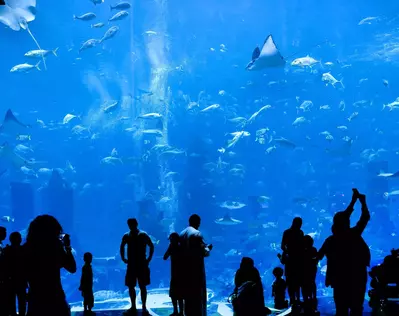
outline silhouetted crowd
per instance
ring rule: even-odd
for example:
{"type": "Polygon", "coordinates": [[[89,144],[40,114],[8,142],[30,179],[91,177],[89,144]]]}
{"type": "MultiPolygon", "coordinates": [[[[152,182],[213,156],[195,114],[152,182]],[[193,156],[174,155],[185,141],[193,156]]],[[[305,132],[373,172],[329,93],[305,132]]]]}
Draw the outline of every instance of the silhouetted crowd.
{"type": "MultiPolygon", "coordinates": [[[[326,285],[333,288],[337,316],[362,315],[367,281],[367,268],[370,263],[370,250],[361,236],[370,218],[365,195],[359,193],[357,189],[353,189],[352,199],[346,210],[336,213],[333,219],[331,234],[318,251],[314,246],[312,237],[304,234],[301,229],[302,219],[298,217],[293,220],[291,227],[284,232],[281,245],[282,254],[277,255],[285,268],[277,267],[273,270],[275,280],[272,286],[272,292],[276,310],[292,307],[292,311],[309,315],[317,315],[316,278],[318,263],[323,257],[327,257],[326,285]],[[354,227],[350,228],[350,218],[356,201],[360,201],[362,212],[360,219],[354,227]],[[285,299],[288,291],[289,300],[285,299]]],[[[30,223],[25,243],[21,246],[22,238],[20,233],[14,232],[9,235],[10,245],[3,247],[2,243],[6,238],[6,229],[0,226],[0,316],[14,316],[18,305],[19,315],[38,316],[62,316],[70,315],[70,308],[66,300],[61,281],[60,269],[65,269],[71,273],[75,273],[77,269],[68,234],[64,234],[61,226],[55,218],[49,215],[40,215],[30,223]]],[[[174,311],[172,315],[206,316],[207,300],[205,265],[204,258],[209,255],[213,247],[205,243],[199,228],[201,223],[200,217],[194,213],[189,219],[189,226],[180,233],[172,233],[169,237],[170,243],[163,258],[171,260],[171,276],[169,293],[173,304],[174,311]]],[[[132,306],[125,314],[136,315],[136,285],[140,290],[143,314],[149,314],[147,307],[147,287],[150,283],[150,265],[154,252],[154,245],[147,233],[138,229],[137,219],[128,219],[129,232],[122,237],[120,248],[120,259],[127,265],[125,283],[128,288],[132,306]]],[[[270,310],[265,306],[262,281],[253,259],[244,256],[234,278],[235,288],[229,299],[232,304],[235,316],[261,316],[271,314],[270,310]]],[[[84,254],[84,261],[79,289],[82,294],[85,314],[91,314],[94,306],[93,283],[92,254],[88,252],[84,254]]]]}

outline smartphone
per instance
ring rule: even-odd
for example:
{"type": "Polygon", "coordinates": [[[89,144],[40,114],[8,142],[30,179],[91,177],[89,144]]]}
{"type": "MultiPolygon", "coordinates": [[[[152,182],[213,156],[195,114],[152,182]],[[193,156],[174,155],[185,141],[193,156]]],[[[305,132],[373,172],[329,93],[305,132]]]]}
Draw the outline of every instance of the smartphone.
{"type": "Polygon", "coordinates": [[[60,234],[59,237],[59,238],[62,242],[66,234],[62,233],[64,234],[60,234]]]}

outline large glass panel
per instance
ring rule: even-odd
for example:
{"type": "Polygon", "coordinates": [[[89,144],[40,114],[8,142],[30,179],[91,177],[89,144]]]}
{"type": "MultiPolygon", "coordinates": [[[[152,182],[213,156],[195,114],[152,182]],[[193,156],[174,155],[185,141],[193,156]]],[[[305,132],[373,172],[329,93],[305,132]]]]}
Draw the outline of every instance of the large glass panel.
{"type": "MultiPolygon", "coordinates": [[[[262,1],[92,0],[66,1],[6,0],[0,7],[1,96],[0,155],[0,215],[8,233],[19,231],[25,239],[29,222],[38,214],[50,214],[56,217],[71,238],[78,269],[76,274],[62,273],[64,290],[73,310],[82,310],[81,294],[78,290],[84,253],[93,253],[94,289],[97,309],[130,308],[130,302],[125,282],[125,266],[118,253],[122,237],[128,230],[127,219],[137,217],[140,229],[147,231],[156,248],[151,265],[148,308],[169,308],[170,262],[162,260],[172,232],[181,232],[188,224],[188,217],[195,213],[201,216],[201,231],[206,242],[214,245],[210,257],[205,259],[210,314],[232,315],[227,299],[234,289],[234,276],[243,256],[252,257],[262,277],[266,305],[272,306],[273,269],[282,265],[276,254],[281,253],[282,235],[297,215],[303,218],[303,233],[311,235],[318,250],[330,234],[334,214],[348,206],[354,186],[367,194],[372,219],[363,235],[371,250],[372,264],[377,263],[396,245],[397,185],[396,112],[399,102],[397,94],[397,4],[303,1],[262,1]]],[[[325,258],[317,265],[317,296],[327,311],[333,290],[324,286],[326,262],[325,258]]],[[[352,224],[356,224],[361,207],[353,213],[352,224]]]]}

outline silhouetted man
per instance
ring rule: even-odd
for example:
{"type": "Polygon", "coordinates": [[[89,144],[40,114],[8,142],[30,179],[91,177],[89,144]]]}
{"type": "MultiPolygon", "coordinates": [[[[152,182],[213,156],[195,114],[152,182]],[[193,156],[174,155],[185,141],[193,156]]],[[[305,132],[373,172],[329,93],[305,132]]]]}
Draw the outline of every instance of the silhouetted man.
{"type": "Polygon", "coordinates": [[[6,228],[2,226],[0,226],[0,315],[6,315],[7,304],[7,300],[6,293],[7,295],[6,282],[6,277],[5,268],[6,270],[4,255],[4,250],[3,241],[5,240],[7,233],[6,228]]]}
{"type": "Polygon", "coordinates": [[[127,268],[125,280],[125,284],[128,288],[132,306],[127,312],[129,314],[134,314],[137,312],[136,307],[136,293],[135,288],[137,281],[141,292],[142,309],[144,314],[149,314],[146,307],[147,295],[147,291],[146,286],[150,284],[150,273],[149,264],[152,259],[154,252],[154,246],[148,234],[138,229],[138,223],[136,219],[132,218],[127,221],[130,231],[123,236],[120,248],[121,259],[127,264],[127,268]],[[149,255],[147,259],[146,253],[147,245],[149,248],[149,255]],[[125,257],[125,247],[127,244],[127,260],[125,257]]]}
{"type": "Polygon", "coordinates": [[[208,256],[213,247],[214,246],[205,244],[203,237],[199,230],[201,220],[198,215],[195,214],[189,217],[189,226],[180,233],[180,241],[183,259],[182,260],[184,266],[183,289],[183,294],[185,313],[186,316],[206,316],[207,312],[207,300],[206,279],[204,258],[208,256]]]}
{"type": "Polygon", "coordinates": [[[361,236],[370,218],[370,214],[367,207],[365,195],[359,193],[357,189],[353,189],[353,194],[351,202],[345,211],[336,213],[334,217],[332,229],[332,236],[328,237],[325,241],[319,252],[319,257],[320,261],[325,255],[327,259],[326,286],[331,286],[334,291],[334,298],[337,316],[348,316],[350,311],[350,316],[361,316],[363,313],[363,306],[367,283],[367,267],[370,263],[370,251],[367,245],[361,236]],[[362,211],[360,219],[354,227],[350,229],[350,217],[358,198],[362,206],[362,211]]]}
{"type": "Polygon", "coordinates": [[[290,228],[284,231],[281,246],[283,253],[285,268],[285,273],[289,297],[290,297],[290,305],[300,301],[300,292],[302,269],[303,260],[302,259],[304,249],[303,244],[304,233],[301,229],[302,225],[302,220],[299,216],[293,219],[292,224],[290,228]]]}

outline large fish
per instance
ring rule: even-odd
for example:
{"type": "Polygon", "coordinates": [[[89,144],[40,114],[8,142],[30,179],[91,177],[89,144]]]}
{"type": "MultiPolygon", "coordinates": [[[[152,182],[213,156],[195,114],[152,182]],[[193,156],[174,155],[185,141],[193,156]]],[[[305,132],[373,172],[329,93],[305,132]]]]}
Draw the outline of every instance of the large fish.
{"type": "MultiPolygon", "coordinates": [[[[22,29],[26,30],[32,38],[39,50],[41,50],[41,47],[32,33],[29,28],[28,23],[33,21],[36,17],[36,0],[7,0],[7,3],[4,5],[0,5],[0,22],[7,26],[15,31],[19,31],[22,29]]],[[[46,64],[43,56],[42,59],[46,70],[46,64]]]]}
{"type": "Polygon", "coordinates": [[[3,121],[0,125],[0,134],[9,134],[14,132],[21,128],[29,128],[30,126],[31,125],[24,124],[18,120],[10,109],[8,109],[6,113],[3,121]]]}
{"type": "Polygon", "coordinates": [[[253,71],[257,70],[261,70],[269,68],[281,68],[285,66],[286,62],[284,58],[280,53],[276,46],[272,37],[272,35],[268,35],[261,49],[257,46],[254,50],[252,54],[252,59],[246,67],[246,70],[253,71]]]}
{"type": "Polygon", "coordinates": [[[215,223],[218,224],[222,225],[229,226],[240,224],[243,222],[239,220],[233,218],[227,214],[223,217],[215,220],[215,223]]]}
{"type": "Polygon", "coordinates": [[[0,146],[0,158],[4,159],[4,161],[10,164],[17,169],[19,169],[22,167],[29,166],[33,165],[31,161],[25,159],[19,155],[15,153],[11,146],[7,143],[4,143],[4,144],[0,146]]]}

